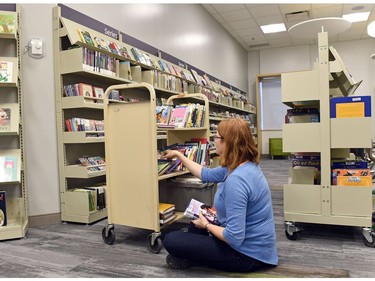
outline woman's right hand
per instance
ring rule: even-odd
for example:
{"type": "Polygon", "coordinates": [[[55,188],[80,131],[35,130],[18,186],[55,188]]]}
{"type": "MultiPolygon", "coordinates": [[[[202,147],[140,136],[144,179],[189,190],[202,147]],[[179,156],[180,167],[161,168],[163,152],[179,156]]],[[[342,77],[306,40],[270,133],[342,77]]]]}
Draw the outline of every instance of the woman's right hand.
{"type": "Polygon", "coordinates": [[[177,158],[175,157],[179,158],[180,155],[182,155],[179,151],[175,150],[167,150],[163,153],[162,157],[168,159],[177,158]]]}

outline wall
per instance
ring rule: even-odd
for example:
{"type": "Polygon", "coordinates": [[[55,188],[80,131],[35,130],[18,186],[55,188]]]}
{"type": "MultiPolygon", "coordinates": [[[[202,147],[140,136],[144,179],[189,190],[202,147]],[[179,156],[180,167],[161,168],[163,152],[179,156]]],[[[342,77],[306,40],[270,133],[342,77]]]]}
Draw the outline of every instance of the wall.
{"type": "MultiPolygon", "coordinates": [[[[155,5],[115,4],[69,4],[68,6],[102,22],[164,51],[246,92],[248,87],[247,76],[247,53],[216,22],[200,5],[189,4],[173,5],[159,4],[155,5]],[[186,39],[191,34],[200,35],[203,40],[197,46],[197,39],[186,39]]],[[[31,58],[27,54],[23,54],[23,81],[22,85],[24,96],[24,125],[26,153],[26,174],[29,193],[29,216],[38,216],[60,213],[56,129],[56,113],[55,106],[52,9],[56,4],[21,4],[22,41],[20,46],[26,46],[28,41],[34,37],[44,38],[46,45],[46,52],[45,57],[38,59],[31,58]]]]}
{"type": "MultiPolygon", "coordinates": [[[[318,54],[317,45],[305,45],[303,46],[298,46],[285,48],[267,49],[256,52],[250,52],[248,57],[249,65],[249,69],[259,61],[259,74],[276,73],[292,71],[308,70],[312,69],[318,54]],[[260,60],[255,56],[259,52],[260,60]]],[[[355,95],[372,95],[372,111],[374,112],[375,96],[374,98],[375,81],[372,76],[375,70],[375,61],[370,58],[371,54],[375,53],[375,48],[374,39],[368,39],[364,40],[348,41],[342,42],[330,43],[338,52],[356,82],[363,80],[355,95]]],[[[275,137],[282,137],[282,131],[262,131],[262,154],[269,154],[268,139],[275,137]]],[[[249,88],[250,95],[255,97],[255,88],[249,88]]],[[[373,117],[373,127],[372,132],[375,141],[375,122],[373,117]]]]}

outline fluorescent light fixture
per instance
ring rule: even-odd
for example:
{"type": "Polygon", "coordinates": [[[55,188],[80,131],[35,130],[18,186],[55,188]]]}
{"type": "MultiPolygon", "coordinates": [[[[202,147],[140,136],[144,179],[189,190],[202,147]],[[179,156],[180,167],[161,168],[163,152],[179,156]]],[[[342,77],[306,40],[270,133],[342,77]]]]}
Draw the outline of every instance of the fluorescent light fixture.
{"type": "Polygon", "coordinates": [[[351,22],[354,22],[367,21],[367,20],[369,16],[370,12],[363,12],[359,13],[354,13],[343,15],[343,17],[342,18],[347,20],[351,22]]]}
{"type": "Polygon", "coordinates": [[[371,22],[367,27],[367,34],[371,37],[375,37],[375,21],[371,22]]]}
{"type": "Polygon", "coordinates": [[[265,25],[261,26],[261,28],[264,34],[271,33],[275,33],[279,32],[286,31],[286,27],[285,27],[284,23],[280,23],[278,24],[273,24],[265,25]]]}

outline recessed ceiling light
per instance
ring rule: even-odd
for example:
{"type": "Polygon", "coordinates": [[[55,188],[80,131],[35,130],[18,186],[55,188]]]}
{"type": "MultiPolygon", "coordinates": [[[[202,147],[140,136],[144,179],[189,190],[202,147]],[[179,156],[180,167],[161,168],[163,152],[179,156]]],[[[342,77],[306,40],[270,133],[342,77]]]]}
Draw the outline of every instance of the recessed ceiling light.
{"type": "Polygon", "coordinates": [[[280,23],[278,24],[273,24],[265,25],[261,26],[261,28],[264,34],[269,33],[275,33],[279,32],[286,31],[286,27],[285,27],[284,23],[280,23]]]}
{"type": "Polygon", "coordinates": [[[355,13],[343,15],[343,17],[342,18],[347,20],[351,22],[355,22],[366,21],[368,19],[370,12],[362,12],[360,13],[355,13]]]}
{"type": "Polygon", "coordinates": [[[375,21],[371,22],[367,27],[367,32],[370,37],[375,37],[375,21]]]}

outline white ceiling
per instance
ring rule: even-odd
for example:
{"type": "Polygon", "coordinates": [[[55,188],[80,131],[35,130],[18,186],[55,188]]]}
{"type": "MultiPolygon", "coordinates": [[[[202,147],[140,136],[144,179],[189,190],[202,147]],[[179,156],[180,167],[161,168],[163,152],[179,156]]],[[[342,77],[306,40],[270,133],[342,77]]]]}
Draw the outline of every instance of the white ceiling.
{"type": "Polygon", "coordinates": [[[367,21],[352,23],[350,29],[338,35],[329,36],[329,43],[334,42],[350,40],[355,40],[371,38],[367,34],[367,25],[375,20],[375,5],[367,3],[363,4],[257,4],[239,4],[202,4],[207,11],[242,45],[245,50],[250,51],[258,50],[268,48],[286,47],[304,44],[315,44],[318,38],[309,40],[291,37],[288,31],[270,34],[264,34],[259,26],[264,25],[284,22],[287,30],[292,26],[298,23],[306,20],[327,17],[342,17],[342,15],[357,12],[371,12],[367,21]]]}

